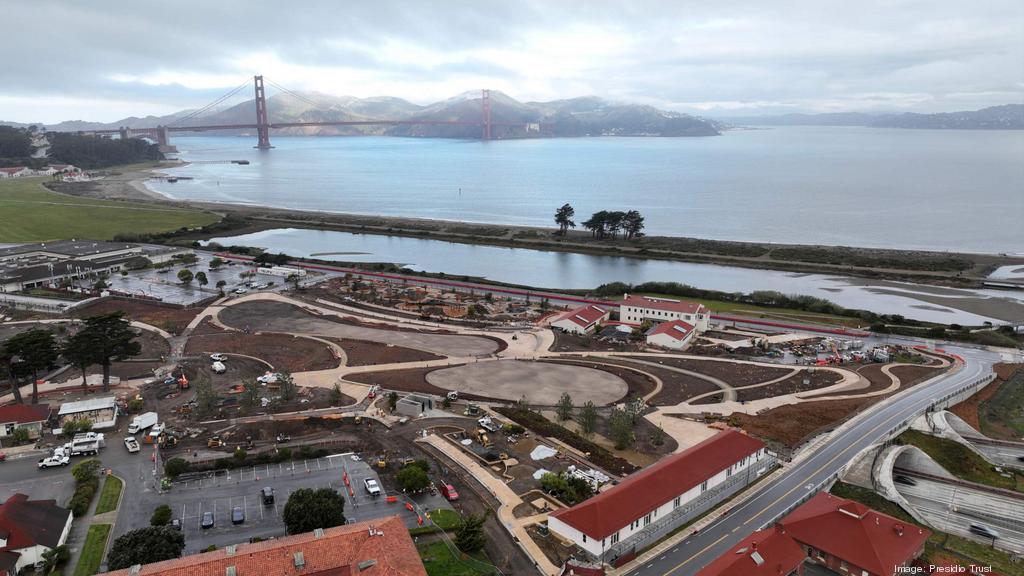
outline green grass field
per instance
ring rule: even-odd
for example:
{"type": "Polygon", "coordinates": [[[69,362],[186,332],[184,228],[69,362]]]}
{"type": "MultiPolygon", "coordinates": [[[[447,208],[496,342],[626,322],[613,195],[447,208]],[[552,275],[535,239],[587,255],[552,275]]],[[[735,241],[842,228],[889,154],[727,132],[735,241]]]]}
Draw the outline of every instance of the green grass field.
{"type": "Polygon", "coordinates": [[[48,179],[44,177],[0,180],[0,242],[27,242],[74,238],[108,240],[118,233],[150,233],[171,231],[184,227],[201,226],[218,221],[216,214],[195,210],[187,210],[148,204],[80,198],[52,192],[41,185],[48,179]]]}
{"type": "Polygon", "coordinates": [[[481,553],[462,559],[452,552],[444,542],[439,541],[418,546],[419,553],[427,572],[428,576],[488,576],[496,573],[493,568],[487,568],[490,564],[485,554],[481,553]]]}
{"type": "Polygon", "coordinates": [[[91,576],[97,573],[99,569],[105,549],[108,536],[112,526],[108,524],[95,524],[90,526],[77,564],[73,572],[73,576],[91,576]]]}
{"type": "Polygon", "coordinates": [[[995,394],[983,402],[979,409],[979,418],[981,426],[981,432],[992,438],[1014,441],[1018,441],[1024,434],[1024,371],[1017,371],[1011,378],[1001,385],[995,394]]]}
{"type": "Polygon", "coordinates": [[[1014,474],[1012,478],[1007,478],[994,470],[993,466],[965,446],[956,442],[912,430],[908,430],[899,436],[899,440],[906,444],[910,444],[916,446],[926,453],[937,463],[949,472],[964,480],[1010,490],[1021,490],[1018,480],[1024,480],[1022,476],[1014,474]]]}
{"type": "Polygon", "coordinates": [[[105,479],[100,495],[95,514],[100,514],[116,510],[123,486],[122,480],[112,475],[107,475],[105,479]]]}

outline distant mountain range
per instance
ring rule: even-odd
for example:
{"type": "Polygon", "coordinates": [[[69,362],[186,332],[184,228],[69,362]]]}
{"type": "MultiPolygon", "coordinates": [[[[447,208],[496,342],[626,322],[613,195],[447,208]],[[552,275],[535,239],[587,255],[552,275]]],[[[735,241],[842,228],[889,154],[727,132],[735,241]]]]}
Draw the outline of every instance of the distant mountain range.
{"type": "MultiPolygon", "coordinates": [[[[491,91],[491,117],[493,123],[514,123],[516,126],[492,126],[493,138],[526,138],[544,135],[563,136],[655,136],[674,137],[718,135],[729,126],[723,123],[686,114],[662,110],[647,105],[615,103],[594,96],[547,102],[521,102],[498,91],[491,91]]],[[[450,99],[423,106],[395,97],[358,98],[349,96],[332,96],[316,93],[282,93],[269,98],[267,104],[270,122],[349,121],[372,120],[480,121],[482,114],[481,92],[465,92],[450,99]]],[[[397,126],[326,126],[282,129],[274,132],[297,135],[385,135],[427,137],[479,138],[481,127],[468,125],[401,125],[397,126]]],[[[50,130],[67,131],[106,129],[121,127],[144,128],[173,124],[192,112],[186,110],[165,116],[131,117],[108,123],[67,121],[45,127],[50,130]]],[[[255,122],[255,101],[250,100],[195,119],[185,120],[178,125],[194,126],[251,123],[255,122]]],[[[27,125],[1,122],[17,126],[27,125]]]]}
{"type": "Polygon", "coordinates": [[[811,125],[834,126],[859,126],[928,129],[989,129],[993,130],[1024,129],[1024,104],[1010,104],[990,107],[975,111],[925,114],[913,113],[891,114],[851,113],[795,114],[728,118],[724,121],[737,125],[753,126],[764,125],[811,125]]]}

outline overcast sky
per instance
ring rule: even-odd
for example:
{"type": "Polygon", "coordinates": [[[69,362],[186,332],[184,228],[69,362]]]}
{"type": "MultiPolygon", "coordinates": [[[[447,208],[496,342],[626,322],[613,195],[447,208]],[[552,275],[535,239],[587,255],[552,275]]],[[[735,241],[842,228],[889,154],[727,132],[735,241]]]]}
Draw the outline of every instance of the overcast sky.
{"type": "Polygon", "coordinates": [[[829,0],[608,2],[596,0],[493,1],[483,0],[351,1],[92,1],[3,0],[0,21],[0,54],[6,55],[0,78],[0,119],[51,123],[71,119],[110,121],[132,115],[162,114],[204,105],[258,73],[290,89],[359,96],[394,95],[422,104],[483,87],[501,90],[520,100],[542,100],[592,95],[714,116],[733,116],[794,111],[951,111],[1024,101],[1024,0],[836,1],[829,0]]]}

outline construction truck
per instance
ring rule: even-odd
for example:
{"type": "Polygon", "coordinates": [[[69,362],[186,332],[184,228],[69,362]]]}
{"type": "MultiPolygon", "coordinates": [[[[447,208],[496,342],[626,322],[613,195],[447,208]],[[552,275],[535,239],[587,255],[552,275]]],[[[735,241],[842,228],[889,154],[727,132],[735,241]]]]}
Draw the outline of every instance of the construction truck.
{"type": "Polygon", "coordinates": [[[493,443],[488,436],[486,430],[480,428],[476,430],[476,439],[485,449],[493,445],[493,443]]]}

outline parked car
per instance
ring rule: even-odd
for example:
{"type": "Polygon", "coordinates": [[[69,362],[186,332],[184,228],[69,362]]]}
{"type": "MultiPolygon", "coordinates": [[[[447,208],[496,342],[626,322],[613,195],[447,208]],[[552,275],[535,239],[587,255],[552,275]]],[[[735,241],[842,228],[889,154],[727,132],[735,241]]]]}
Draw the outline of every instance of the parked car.
{"type": "Polygon", "coordinates": [[[210,528],[214,526],[214,516],[212,512],[208,511],[203,512],[201,520],[201,528],[206,529],[210,528]]]}
{"type": "Polygon", "coordinates": [[[903,475],[894,475],[893,480],[897,483],[909,486],[916,486],[917,482],[913,478],[903,475]]]}
{"type": "Polygon", "coordinates": [[[365,478],[364,481],[364,485],[366,490],[372,497],[376,497],[380,495],[381,491],[379,486],[376,480],[371,478],[365,478]]]}
{"type": "Polygon", "coordinates": [[[273,488],[269,487],[264,487],[261,491],[261,495],[262,501],[264,505],[273,505],[275,497],[273,488]]]}
{"type": "Polygon", "coordinates": [[[245,294],[249,291],[245,288],[241,287],[237,288],[233,291],[233,293],[241,295],[241,294],[245,294]]]}
{"type": "Polygon", "coordinates": [[[995,539],[999,538],[999,533],[984,524],[971,524],[968,530],[972,533],[986,538],[995,539]]]}
{"type": "Polygon", "coordinates": [[[171,526],[173,530],[182,531],[181,520],[177,518],[173,518],[171,522],[171,526]]]}
{"type": "Polygon", "coordinates": [[[210,355],[210,360],[214,362],[224,362],[228,359],[226,355],[221,353],[214,353],[210,355]]]}
{"type": "Polygon", "coordinates": [[[217,374],[222,374],[226,372],[226,365],[222,362],[216,361],[211,364],[211,371],[217,374]]]}
{"type": "Polygon", "coordinates": [[[245,520],[245,514],[243,508],[239,506],[235,506],[232,510],[231,518],[233,524],[242,524],[245,520]]]}
{"type": "Polygon", "coordinates": [[[459,499],[459,495],[455,489],[451,484],[441,484],[439,488],[441,495],[450,501],[455,501],[459,499]]]}

